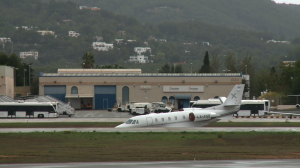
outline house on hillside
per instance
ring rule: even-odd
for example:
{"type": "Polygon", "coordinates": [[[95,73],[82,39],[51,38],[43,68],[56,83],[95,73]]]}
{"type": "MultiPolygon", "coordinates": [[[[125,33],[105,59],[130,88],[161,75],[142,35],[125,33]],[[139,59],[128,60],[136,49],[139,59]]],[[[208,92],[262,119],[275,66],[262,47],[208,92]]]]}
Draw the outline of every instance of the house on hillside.
{"type": "Polygon", "coordinates": [[[146,53],[144,52],[150,51],[151,54],[151,48],[149,47],[135,47],[134,50],[138,55],[141,55],[141,53],[146,53]]]}
{"type": "Polygon", "coordinates": [[[80,34],[75,32],[76,31],[69,31],[68,35],[71,37],[76,37],[80,36],[80,34]]]}
{"type": "Polygon", "coordinates": [[[33,57],[36,61],[38,58],[38,52],[36,51],[30,51],[26,52],[20,52],[20,58],[23,59],[29,57],[33,57]]]}
{"type": "Polygon", "coordinates": [[[273,40],[269,40],[265,43],[277,43],[290,44],[290,42],[288,41],[276,41],[272,39],[273,40]]]}
{"type": "Polygon", "coordinates": [[[149,60],[148,57],[149,56],[140,55],[136,55],[138,56],[130,56],[130,60],[129,58],[128,62],[143,63],[148,63],[153,62],[153,60],[149,60]]]}
{"type": "Polygon", "coordinates": [[[4,43],[9,42],[11,42],[11,38],[1,37],[0,38],[0,42],[4,43]]]}
{"type": "Polygon", "coordinates": [[[50,31],[40,30],[36,32],[40,33],[42,35],[48,35],[46,34],[55,35],[55,32],[54,31],[50,31]]]}
{"type": "Polygon", "coordinates": [[[118,31],[118,34],[121,35],[126,35],[126,32],[124,31],[118,31]]]}
{"type": "Polygon", "coordinates": [[[111,49],[113,49],[113,44],[109,44],[104,42],[94,42],[93,41],[92,46],[94,50],[103,51],[107,51],[111,49]]]}
{"type": "Polygon", "coordinates": [[[102,42],[103,41],[103,37],[95,36],[94,38],[96,42],[102,42]]]}
{"type": "Polygon", "coordinates": [[[120,44],[124,43],[125,40],[123,39],[116,39],[114,40],[118,43],[116,44],[120,44]]]}
{"type": "Polygon", "coordinates": [[[81,10],[86,9],[93,11],[98,11],[101,9],[97,7],[91,7],[83,6],[79,6],[80,11],[81,10]]]}

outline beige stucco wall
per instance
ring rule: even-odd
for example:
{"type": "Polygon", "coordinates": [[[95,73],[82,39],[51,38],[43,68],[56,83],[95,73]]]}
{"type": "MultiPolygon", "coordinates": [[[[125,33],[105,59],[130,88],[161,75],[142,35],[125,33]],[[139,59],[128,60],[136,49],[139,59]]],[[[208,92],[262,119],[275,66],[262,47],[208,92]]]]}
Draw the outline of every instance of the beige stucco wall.
{"type": "Polygon", "coordinates": [[[5,66],[0,66],[0,95],[6,95],[12,98],[14,98],[14,69],[13,67],[5,66]]]}
{"type": "Polygon", "coordinates": [[[171,96],[175,96],[175,94],[180,94],[191,95],[191,100],[194,100],[194,96],[198,96],[202,99],[212,98],[216,96],[220,96],[227,97],[230,92],[235,84],[241,84],[242,80],[242,77],[176,77],[162,76],[156,77],[151,76],[147,77],[131,77],[127,76],[117,77],[101,77],[98,76],[94,77],[40,77],[40,86],[39,84],[40,91],[40,95],[44,95],[44,91],[43,86],[48,85],[67,85],[67,94],[71,94],[71,88],[74,86],[78,87],[79,94],[94,94],[94,85],[116,85],[117,92],[117,96],[116,98],[118,102],[122,102],[122,88],[125,86],[129,87],[129,101],[148,102],[154,102],[161,101],[162,96],[167,96],[168,98],[171,96]],[[203,92],[188,92],[174,93],[176,92],[169,93],[163,92],[163,86],[203,86],[204,90],[203,92]],[[151,88],[147,90],[141,89],[140,86],[150,86],[151,88]]]}

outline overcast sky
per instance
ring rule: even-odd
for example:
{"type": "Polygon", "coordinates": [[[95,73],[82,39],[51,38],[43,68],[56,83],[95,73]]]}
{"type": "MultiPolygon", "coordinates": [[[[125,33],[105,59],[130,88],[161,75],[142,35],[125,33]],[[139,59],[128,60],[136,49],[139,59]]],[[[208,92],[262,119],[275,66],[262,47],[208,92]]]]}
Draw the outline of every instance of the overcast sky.
{"type": "Polygon", "coordinates": [[[290,4],[288,3],[295,4],[300,4],[300,0],[272,0],[275,1],[277,3],[285,3],[290,4]]]}

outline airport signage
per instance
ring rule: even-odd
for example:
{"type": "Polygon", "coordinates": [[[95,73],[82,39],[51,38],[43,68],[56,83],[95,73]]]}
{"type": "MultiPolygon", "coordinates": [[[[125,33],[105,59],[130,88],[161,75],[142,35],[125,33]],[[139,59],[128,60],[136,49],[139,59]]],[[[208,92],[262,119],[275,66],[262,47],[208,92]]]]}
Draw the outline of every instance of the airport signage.
{"type": "Polygon", "coordinates": [[[144,85],[140,86],[140,89],[143,90],[150,90],[151,88],[151,86],[147,86],[144,85]]]}
{"type": "Polygon", "coordinates": [[[163,86],[163,92],[204,92],[204,86],[163,86]]]}

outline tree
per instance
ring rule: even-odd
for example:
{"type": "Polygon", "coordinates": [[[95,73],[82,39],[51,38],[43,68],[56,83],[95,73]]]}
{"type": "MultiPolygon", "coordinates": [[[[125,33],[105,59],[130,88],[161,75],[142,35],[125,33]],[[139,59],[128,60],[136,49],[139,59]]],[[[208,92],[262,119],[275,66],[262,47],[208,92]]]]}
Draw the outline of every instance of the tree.
{"type": "Polygon", "coordinates": [[[170,73],[170,65],[167,63],[165,63],[161,68],[160,70],[159,68],[159,73],[170,73]]]}
{"type": "Polygon", "coordinates": [[[210,73],[210,67],[209,58],[208,51],[206,51],[204,59],[203,64],[199,72],[200,73],[210,73]]]}
{"type": "Polygon", "coordinates": [[[35,95],[39,95],[39,78],[37,75],[33,80],[31,84],[30,89],[31,94],[35,95]]]}
{"type": "Polygon", "coordinates": [[[212,73],[218,73],[219,71],[220,65],[220,61],[217,55],[216,54],[212,54],[212,61],[210,69],[211,74],[212,73]]]}
{"type": "Polygon", "coordinates": [[[292,88],[293,86],[292,94],[298,94],[299,96],[300,92],[300,74],[299,76],[300,72],[300,60],[299,60],[297,61],[296,61],[295,65],[295,69],[294,73],[295,71],[294,75],[295,74],[294,78],[292,78],[293,85],[292,88]]]}
{"type": "Polygon", "coordinates": [[[234,57],[233,58],[233,53],[229,53],[227,57],[226,58],[225,62],[225,66],[228,71],[229,69],[231,73],[236,73],[237,71],[235,65],[236,67],[236,61],[234,57]]]}
{"type": "Polygon", "coordinates": [[[154,61],[157,63],[162,63],[166,62],[165,54],[160,52],[159,51],[155,57],[154,61]]]}
{"type": "Polygon", "coordinates": [[[175,73],[183,73],[183,70],[182,65],[176,65],[175,68],[175,73]]]}
{"type": "Polygon", "coordinates": [[[93,68],[94,66],[95,61],[94,59],[94,55],[88,52],[86,52],[82,58],[84,60],[81,64],[83,69],[84,68],[93,68]]]}

